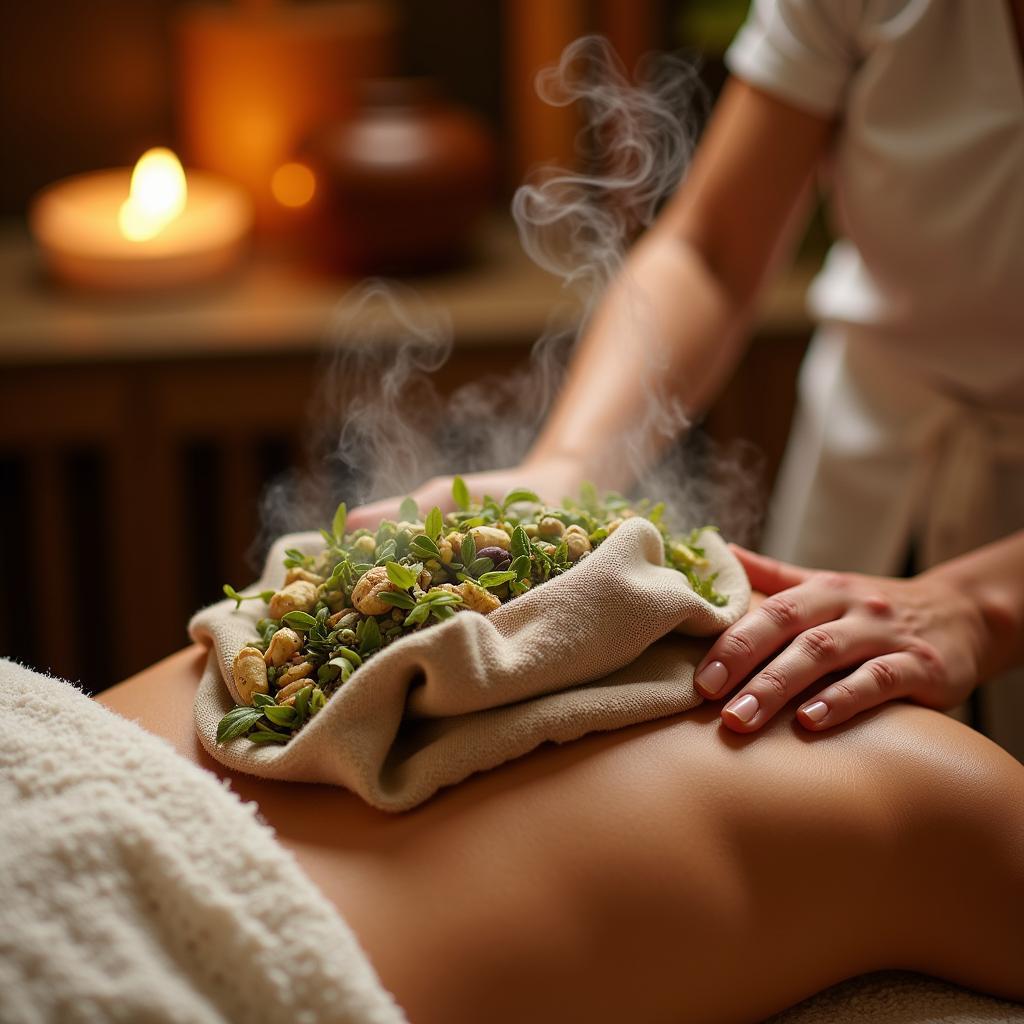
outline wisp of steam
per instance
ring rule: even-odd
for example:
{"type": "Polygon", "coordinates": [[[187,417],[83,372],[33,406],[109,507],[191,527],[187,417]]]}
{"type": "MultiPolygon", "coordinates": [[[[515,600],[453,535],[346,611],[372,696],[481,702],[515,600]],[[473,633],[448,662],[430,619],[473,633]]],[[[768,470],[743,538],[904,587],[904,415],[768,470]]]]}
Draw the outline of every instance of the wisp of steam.
{"type": "MultiPolygon", "coordinates": [[[[674,56],[656,55],[642,61],[632,82],[606,39],[589,35],[568,46],[557,64],[537,74],[537,92],[546,102],[558,105],[579,104],[583,117],[577,144],[581,171],[546,166],[535,169],[513,197],[512,210],[523,249],[539,266],[562,279],[576,329],[549,329],[535,342],[525,369],[513,375],[480,377],[443,395],[434,381],[443,380],[453,341],[450,319],[403,284],[367,280],[331,326],[332,356],[318,400],[313,403],[311,441],[327,454],[318,471],[282,479],[269,489],[264,505],[264,541],[285,531],[319,525],[342,497],[351,507],[376,498],[406,494],[430,476],[513,465],[525,454],[556,394],[567,359],[608,283],[623,274],[627,248],[679,184],[691,155],[704,99],[694,65],[674,56]]],[[[659,466],[646,465],[638,439],[654,431],[675,439],[689,426],[679,401],[663,389],[661,367],[651,359],[635,368],[648,394],[645,416],[615,455],[629,459],[640,491],[666,501],[678,526],[715,521],[733,538],[746,540],[757,520],[758,490],[746,451],[725,456],[706,441],[675,446],[659,466]]],[[[638,296],[633,314],[637,333],[658,329],[638,296]]]]}

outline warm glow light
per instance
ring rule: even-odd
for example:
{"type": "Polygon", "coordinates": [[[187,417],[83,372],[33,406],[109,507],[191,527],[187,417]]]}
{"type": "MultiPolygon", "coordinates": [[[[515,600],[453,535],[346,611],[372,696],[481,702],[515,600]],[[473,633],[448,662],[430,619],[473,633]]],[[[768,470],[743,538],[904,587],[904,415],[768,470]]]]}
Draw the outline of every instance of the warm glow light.
{"type": "Polygon", "coordinates": [[[153,148],[144,153],[135,166],[131,178],[129,196],[120,207],[118,221],[122,234],[131,241],[143,241],[154,237],[184,211],[187,197],[187,185],[183,168],[176,155],[167,148],[153,148]]]}
{"type": "Polygon", "coordinates": [[[277,167],[271,178],[271,190],[275,198],[281,205],[292,208],[298,208],[306,205],[313,197],[316,187],[316,181],[313,173],[305,164],[290,162],[277,167]]]}

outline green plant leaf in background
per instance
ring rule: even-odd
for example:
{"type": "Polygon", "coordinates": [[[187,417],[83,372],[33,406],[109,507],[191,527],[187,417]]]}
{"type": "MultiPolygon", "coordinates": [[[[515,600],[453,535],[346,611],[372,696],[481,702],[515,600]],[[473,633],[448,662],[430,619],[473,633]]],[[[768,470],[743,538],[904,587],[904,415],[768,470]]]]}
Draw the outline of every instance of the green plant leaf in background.
{"type": "Polygon", "coordinates": [[[347,518],[347,508],[345,502],[341,502],[337,507],[332,522],[332,533],[335,541],[339,546],[344,538],[345,527],[347,518]]]}
{"type": "Polygon", "coordinates": [[[528,502],[534,504],[541,504],[541,499],[536,493],[527,489],[520,488],[514,489],[506,494],[501,504],[503,511],[513,504],[524,502],[528,502]]]}
{"type": "Polygon", "coordinates": [[[399,508],[399,520],[413,522],[417,520],[419,516],[419,510],[417,502],[410,496],[403,499],[399,508]]]}
{"type": "Polygon", "coordinates": [[[439,507],[435,506],[431,510],[427,516],[425,522],[425,532],[427,537],[436,544],[443,530],[443,517],[439,507]]]}
{"type": "Polygon", "coordinates": [[[470,495],[469,490],[465,482],[461,476],[456,475],[453,479],[452,488],[452,496],[458,508],[464,511],[468,509],[470,505],[470,495]]]}

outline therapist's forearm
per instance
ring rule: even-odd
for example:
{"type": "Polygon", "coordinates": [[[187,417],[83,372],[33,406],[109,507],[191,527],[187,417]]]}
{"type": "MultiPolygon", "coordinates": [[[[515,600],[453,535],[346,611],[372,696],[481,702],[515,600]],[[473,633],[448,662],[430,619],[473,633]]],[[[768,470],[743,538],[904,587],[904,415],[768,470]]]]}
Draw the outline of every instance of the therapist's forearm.
{"type": "Polygon", "coordinates": [[[636,246],[602,301],[580,344],[561,395],[529,458],[573,464],[600,485],[623,488],[668,446],[689,418],[703,411],[722,387],[741,355],[757,293],[773,267],[788,251],[805,213],[809,182],[832,137],[831,120],[799,110],[733,79],[725,87],[684,182],[653,227],[636,246]]]}
{"type": "Polygon", "coordinates": [[[981,668],[981,678],[988,678],[1007,668],[1024,663],[1024,531],[1019,531],[1006,538],[939,565],[923,574],[922,578],[932,577],[954,586],[972,599],[983,622],[987,641],[981,668]]]}
{"type": "Polygon", "coordinates": [[[567,457],[579,462],[584,472],[603,487],[628,488],[632,477],[661,453],[690,417],[703,410],[730,375],[742,351],[749,303],[738,303],[716,278],[697,249],[665,226],[653,229],[635,248],[618,278],[614,281],[581,342],[558,401],[532,451],[531,458],[567,457]]]}

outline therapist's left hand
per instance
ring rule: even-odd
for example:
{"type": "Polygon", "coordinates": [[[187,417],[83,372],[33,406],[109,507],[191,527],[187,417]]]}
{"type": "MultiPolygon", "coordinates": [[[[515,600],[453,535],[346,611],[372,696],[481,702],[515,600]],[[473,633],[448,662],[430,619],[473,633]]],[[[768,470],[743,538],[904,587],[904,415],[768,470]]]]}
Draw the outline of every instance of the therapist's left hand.
{"type": "Polygon", "coordinates": [[[893,699],[905,698],[942,710],[962,702],[977,685],[984,656],[985,626],[977,607],[939,574],[928,573],[909,579],[893,579],[855,574],[809,571],[732,546],[754,588],[770,596],[720,635],[697,669],[697,687],[708,699],[722,699],[737,691],[722,711],[722,724],[739,733],[755,732],[797,695],[807,694],[796,715],[800,724],[819,732],[846,721],[860,712],[893,699]]]}

